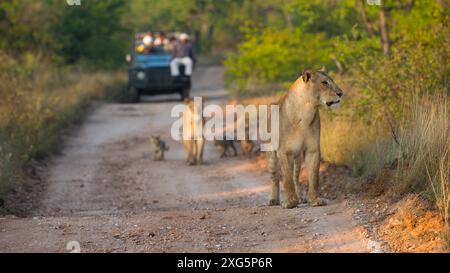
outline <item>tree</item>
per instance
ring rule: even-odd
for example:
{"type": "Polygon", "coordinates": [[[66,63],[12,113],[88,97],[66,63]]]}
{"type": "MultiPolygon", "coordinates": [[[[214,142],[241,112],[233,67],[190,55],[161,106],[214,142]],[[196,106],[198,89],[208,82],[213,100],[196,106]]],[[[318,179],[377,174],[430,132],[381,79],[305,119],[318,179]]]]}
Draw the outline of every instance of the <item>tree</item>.
{"type": "Polygon", "coordinates": [[[57,30],[57,34],[60,38],[62,42],[62,47],[60,51],[66,62],[72,64],[78,61],[82,60],[90,64],[113,68],[122,62],[124,53],[130,39],[130,33],[122,24],[122,19],[127,9],[127,0],[103,0],[101,1],[85,1],[81,6],[70,6],[63,4],[61,5],[62,13],[62,20],[57,30]]]}
{"type": "Polygon", "coordinates": [[[59,47],[58,39],[53,35],[55,26],[59,18],[59,13],[53,7],[49,1],[34,1],[32,2],[24,0],[6,0],[0,2],[0,49],[13,56],[18,57],[27,51],[38,52],[51,58],[53,51],[59,47]]]}

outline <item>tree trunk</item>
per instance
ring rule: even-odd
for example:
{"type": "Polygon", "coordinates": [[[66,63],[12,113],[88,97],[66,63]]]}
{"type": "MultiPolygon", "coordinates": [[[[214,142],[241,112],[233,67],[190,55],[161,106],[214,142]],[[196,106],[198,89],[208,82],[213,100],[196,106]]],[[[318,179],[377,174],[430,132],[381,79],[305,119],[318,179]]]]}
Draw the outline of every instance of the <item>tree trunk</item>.
{"type": "Polygon", "coordinates": [[[293,19],[291,14],[287,11],[283,11],[283,13],[285,20],[287,28],[292,29],[293,27],[293,19]]]}
{"type": "Polygon", "coordinates": [[[206,49],[208,52],[209,53],[211,52],[213,44],[214,26],[213,24],[210,24],[208,27],[206,35],[206,49]]]}
{"type": "Polygon", "coordinates": [[[376,35],[375,34],[374,28],[372,24],[369,20],[367,16],[365,4],[366,0],[361,0],[361,15],[364,22],[369,33],[372,37],[376,35]]]}
{"type": "Polygon", "coordinates": [[[387,14],[386,10],[382,7],[379,12],[380,27],[381,37],[381,44],[383,51],[386,55],[390,56],[390,44],[387,19],[387,14]]]}
{"type": "Polygon", "coordinates": [[[201,31],[197,29],[194,33],[194,37],[196,49],[197,52],[202,52],[203,48],[202,47],[201,35],[201,31]]]}

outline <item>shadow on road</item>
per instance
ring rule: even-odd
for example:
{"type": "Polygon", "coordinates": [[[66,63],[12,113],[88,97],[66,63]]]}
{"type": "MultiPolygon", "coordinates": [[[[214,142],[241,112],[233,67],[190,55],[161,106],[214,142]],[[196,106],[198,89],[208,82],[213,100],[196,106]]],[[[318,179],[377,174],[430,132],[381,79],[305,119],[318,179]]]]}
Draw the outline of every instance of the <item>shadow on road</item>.
{"type": "Polygon", "coordinates": [[[169,94],[165,95],[156,95],[152,96],[148,95],[141,95],[140,98],[140,103],[162,103],[177,102],[181,102],[180,95],[176,94],[169,94]]]}

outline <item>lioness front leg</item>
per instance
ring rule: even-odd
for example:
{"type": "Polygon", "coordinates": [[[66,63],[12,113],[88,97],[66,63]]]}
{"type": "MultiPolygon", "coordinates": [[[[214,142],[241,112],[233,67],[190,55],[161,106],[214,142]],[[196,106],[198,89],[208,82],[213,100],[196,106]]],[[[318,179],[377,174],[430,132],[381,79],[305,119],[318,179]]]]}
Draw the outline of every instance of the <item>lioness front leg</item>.
{"type": "Polygon", "coordinates": [[[195,141],[196,157],[196,163],[199,165],[203,164],[203,157],[204,145],[205,141],[202,137],[201,139],[195,141]]]}
{"type": "Polygon", "coordinates": [[[319,185],[319,175],[320,157],[320,153],[318,149],[314,149],[306,152],[305,161],[308,177],[308,201],[311,206],[321,206],[326,205],[326,201],[323,199],[318,197],[319,185]]]}
{"type": "Polygon", "coordinates": [[[163,151],[159,150],[160,151],[156,151],[154,156],[154,160],[157,161],[159,161],[163,159],[163,151]]]}
{"type": "Polygon", "coordinates": [[[190,165],[194,165],[195,163],[194,148],[193,141],[191,140],[185,140],[184,139],[183,144],[185,148],[185,160],[186,164],[190,165]]]}
{"type": "Polygon", "coordinates": [[[277,176],[277,162],[276,153],[274,152],[267,152],[268,167],[268,171],[270,175],[272,185],[271,192],[271,198],[269,202],[270,207],[271,206],[280,205],[280,189],[279,180],[277,176]]]}
{"type": "Polygon", "coordinates": [[[299,156],[295,156],[293,162],[293,179],[295,188],[296,196],[297,194],[297,199],[302,203],[306,203],[307,201],[306,197],[305,199],[302,193],[300,181],[299,179],[301,171],[301,165],[302,163],[301,158],[302,160],[301,155],[297,155],[299,156]]]}
{"type": "Polygon", "coordinates": [[[278,158],[281,166],[281,170],[284,189],[284,195],[285,199],[281,206],[284,208],[293,208],[297,206],[298,204],[298,200],[295,191],[295,187],[293,181],[293,177],[291,168],[288,156],[286,153],[282,153],[278,152],[277,155],[278,158]]]}

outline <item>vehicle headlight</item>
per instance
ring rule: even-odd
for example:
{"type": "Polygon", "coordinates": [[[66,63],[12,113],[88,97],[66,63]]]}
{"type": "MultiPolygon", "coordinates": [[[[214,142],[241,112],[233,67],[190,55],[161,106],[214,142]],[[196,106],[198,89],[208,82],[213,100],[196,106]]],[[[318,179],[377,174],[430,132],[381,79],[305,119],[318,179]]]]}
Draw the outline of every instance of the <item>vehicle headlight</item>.
{"type": "Polygon", "coordinates": [[[145,72],[141,71],[139,71],[136,75],[139,80],[144,80],[145,78],[145,72]]]}

